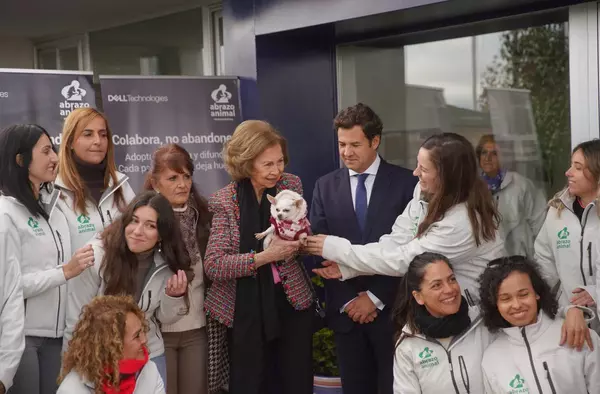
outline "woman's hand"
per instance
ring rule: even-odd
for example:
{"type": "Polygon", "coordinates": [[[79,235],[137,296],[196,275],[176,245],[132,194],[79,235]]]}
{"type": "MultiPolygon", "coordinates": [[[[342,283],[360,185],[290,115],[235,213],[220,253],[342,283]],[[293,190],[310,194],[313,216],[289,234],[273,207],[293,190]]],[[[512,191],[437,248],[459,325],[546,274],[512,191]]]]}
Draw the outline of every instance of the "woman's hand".
{"type": "Polygon", "coordinates": [[[256,269],[267,264],[288,259],[298,253],[298,249],[301,247],[300,241],[289,241],[281,239],[278,237],[273,237],[273,238],[267,249],[256,254],[254,262],[256,269]]]}
{"type": "Polygon", "coordinates": [[[325,279],[342,279],[342,274],[337,263],[333,261],[328,260],[321,263],[324,268],[316,268],[311,271],[320,276],[325,279]]]}
{"type": "Polygon", "coordinates": [[[186,293],[188,285],[187,277],[185,271],[179,269],[178,272],[168,279],[166,287],[166,294],[171,297],[181,297],[186,293]]]}
{"type": "Polygon", "coordinates": [[[76,251],[69,262],[62,267],[65,278],[69,280],[79,275],[86,269],[94,265],[94,254],[93,249],[91,245],[86,245],[76,251]]]}
{"type": "Polygon", "coordinates": [[[593,344],[590,333],[590,330],[587,325],[585,320],[583,311],[580,308],[572,307],[567,310],[566,318],[562,326],[561,333],[561,339],[559,345],[561,346],[566,343],[571,348],[577,349],[578,351],[582,350],[584,343],[588,344],[589,348],[593,350],[593,344]]]}
{"type": "Polygon", "coordinates": [[[594,299],[591,296],[587,291],[581,288],[578,288],[572,291],[573,295],[569,302],[573,305],[579,306],[594,307],[595,305],[594,299]]]}
{"type": "Polygon", "coordinates": [[[306,247],[305,245],[304,250],[308,253],[313,255],[322,256],[324,244],[327,235],[314,235],[308,237],[306,247]]]}

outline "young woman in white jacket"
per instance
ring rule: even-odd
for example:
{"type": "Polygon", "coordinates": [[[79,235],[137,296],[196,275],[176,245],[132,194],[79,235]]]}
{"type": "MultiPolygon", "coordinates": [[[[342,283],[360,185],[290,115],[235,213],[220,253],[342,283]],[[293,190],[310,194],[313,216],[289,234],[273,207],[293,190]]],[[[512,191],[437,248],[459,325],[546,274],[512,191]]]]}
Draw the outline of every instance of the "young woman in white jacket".
{"type": "MultiPolygon", "coordinates": [[[[25,348],[15,375],[11,393],[18,394],[54,393],[57,387],[56,379],[60,370],[62,340],[65,322],[66,298],[66,282],[78,275],[93,263],[93,254],[90,247],[79,249],[72,258],[68,227],[64,215],[55,207],[60,191],[52,190],[51,183],[55,180],[58,161],[48,133],[38,125],[14,125],[3,130],[0,136],[0,188],[2,192],[0,199],[0,257],[2,266],[17,264],[20,269],[21,280],[12,273],[14,282],[8,283],[5,291],[10,295],[2,313],[2,321],[8,317],[4,313],[11,311],[10,321],[5,321],[0,328],[2,335],[15,341],[12,356],[5,359],[8,365],[0,365],[0,375],[5,386],[10,386],[15,367],[17,349],[21,349],[22,338],[25,334],[25,348]],[[22,302],[20,307],[15,302],[22,302]]],[[[3,338],[0,348],[8,345],[3,338]]]]}
{"type": "Polygon", "coordinates": [[[69,284],[65,336],[65,349],[71,339],[72,333],[82,308],[98,295],[119,295],[124,294],[132,296],[145,314],[150,330],[148,334],[148,347],[151,359],[156,363],[161,375],[166,384],[166,370],[163,341],[159,327],[160,323],[173,324],[187,313],[189,305],[186,295],[188,280],[186,275],[190,273],[190,259],[181,238],[179,226],[169,203],[161,194],[150,191],[138,195],[130,204],[122,215],[98,237],[91,241],[94,253],[95,265],[69,284]]]}
{"type": "Polygon", "coordinates": [[[57,394],[165,394],[164,385],[156,366],[149,358],[147,345],[147,325],[144,314],[132,298],[127,296],[101,296],[96,298],[83,308],[80,319],[75,328],[71,345],[65,355],[60,379],[61,383],[57,394]]]}
{"type": "Polygon", "coordinates": [[[499,149],[493,135],[483,135],[475,149],[481,171],[481,176],[485,181],[497,205],[501,218],[501,231],[505,244],[505,248],[508,255],[520,255],[534,257],[534,241],[545,220],[547,206],[545,194],[541,190],[536,188],[532,181],[516,172],[502,168],[499,156],[499,149]]]}
{"type": "MultiPolygon", "coordinates": [[[[396,347],[394,361],[394,394],[431,394],[436,393],[479,394],[483,393],[483,382],[481,370],[481,363],[484,351],[493,338],[483,323],[477,307],[468,303],[469,296],[463,297],[452,267],[445,256],[434,253],[426,252],[413,260],[401,282],[393,312],[393,318],[396,329],[396,347]]],[[[581,311],[572,308],[567,314],[568,322],[565,326],[565,332],[571,334],[570,345],[583,346],[584,337],[572,335],[579,330],[588,331],[581,311]]],[[[562,339],[558,334],[554,339],[556,345],[567,340],[567,335],[562,339]]]]}
{"type": "Polygon", "coordinates": [[[61,189],[62,194],[58,204],[65,215],[70,230],[71,244],[76,249],[86,244],[96,233],[101,232],[121,215],[122,210],[134,198],[135,194],[129,184],[127,175],[117,172],[114,157],[114,148],[111,132],[106,117],[94,108],[81,108],[73,110],[65,120],[62,135],[62,141],[59,153],[59,172],[55,185],[61,189]]]}
{"type": "Polygon", "coordinates": [[[593,348],[586,347],[581,351],[559,346],[555,340],[561,333],[562,319],[556,318],[558,303],[549,286],[544,280],[533,262],[522,256],[513,256],[491,262],[481,278],[481,306],[485,324],[491,332],[499,332],[496,339],[485,351],[482,364],[485,392],[490,394],[525,393],[555,394],[559,393],[584,394],[600,392],[600,351],[598,334],[591,330],[593,348]]]}
{"type": "Polygon", "coordinates": [[[415,196],[393,225],[391,234],[382,236],[378,242],[365,245],[353,245],[347,240],[336,236],[316,235],[308,238],[307,252],[322,256],[328,261],[324,262],[325,268],[314,269],[316,273],[328,279],[348,279],[358,275],[371,274],[402,276],[415,256],[425,252],[433,252],[445,255],[453,265],[462,290],[468,289],[473,297],[477,297],[478,291],[477,279],[489,262],[504,255],[503,242],[498,232],[499,216],[488,189],[479,175],[473,146],[462,136],[452,133],[444,133],[427,138],[419,151],[414,175],[419,177],[419,183],[415,191],[415,196]]]}
{"type": "Polygon", "coordinates": [[[596,139],[584,142],[575,147],[571,159],[571,166],[566,172],[568,183],[567,187],[556,195],[549,203],[549,209],[543,226],[539,233],[535,243],[535,261],[539,264],[545,279],[558,296],[560,305],[570,304],[593,307],[597,302],[595,285],[596,266],[595,262],[598,256],[594,243],[600,236],[600,208],[597,200],[600,178],[600,140],[596,139]]]}

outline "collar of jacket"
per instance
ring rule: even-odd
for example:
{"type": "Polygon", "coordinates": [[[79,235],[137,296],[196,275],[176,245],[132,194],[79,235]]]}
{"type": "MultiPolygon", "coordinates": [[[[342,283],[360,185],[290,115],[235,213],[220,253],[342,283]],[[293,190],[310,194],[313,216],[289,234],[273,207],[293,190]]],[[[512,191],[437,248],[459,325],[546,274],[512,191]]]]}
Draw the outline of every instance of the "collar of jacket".
{"type": "Polygon", "coordinates": [[[510,343],[520,346],[525,346],[525,342],[523,336],[523,332],[524,332],[529,343],[533,343],[540,338],[551,325],[554,321],[540,309],[536,322],[524,327],[515,327],[503,328],[502,330],[507,336],[510,343]]]}
{"type": "MultiPolygon", "coordinates": [[[[117,181],[118,182],[114,183],[111,176],[109,179],[109,186],[104,192],[99,200],[98,205],[102,205],[103,202],[118,189],[123,186],[124,183],[128,181],[128,176],[124,174],[117,173],[117,181]]],[[[58,176],[54,184],[57,188],[73,192],[64,184],[64,181],[58,176]]]]}

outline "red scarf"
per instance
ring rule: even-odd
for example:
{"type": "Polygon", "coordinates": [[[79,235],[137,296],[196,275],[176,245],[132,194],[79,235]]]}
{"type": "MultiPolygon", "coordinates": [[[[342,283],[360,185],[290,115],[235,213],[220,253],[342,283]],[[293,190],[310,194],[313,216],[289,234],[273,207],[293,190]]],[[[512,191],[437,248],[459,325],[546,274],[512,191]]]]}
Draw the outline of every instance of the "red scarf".
{"type": "MultiPolygon", "coordinates": [[[[148,361],[149,357],[148,351],[145,346],[143,349],[144,355],[144,359],[124,359],[119,362],[119,370],[121,377],[119,387],[120,388],[116,389],[105,382],[103,384],[103,393],[108,394],[132,394],[135,390],[137,374],[138,374],[148,361]]],[[[111,368],[105,368],[105,372],[110,373],[112,372],[111,368]]]]}

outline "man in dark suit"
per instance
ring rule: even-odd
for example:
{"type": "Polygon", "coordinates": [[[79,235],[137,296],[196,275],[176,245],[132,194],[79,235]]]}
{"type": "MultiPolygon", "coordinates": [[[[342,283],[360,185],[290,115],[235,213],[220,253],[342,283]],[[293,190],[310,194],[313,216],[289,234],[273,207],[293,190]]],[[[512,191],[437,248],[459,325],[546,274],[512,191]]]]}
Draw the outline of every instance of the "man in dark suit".
{"type": "MultiPolygon", "coordinates": [[[[360,103],[343,110],[335,117],[334,124],[337,131],[340,156],[346,167],[334,171],[318,179],[314,189],[310,219],[314,233],[340,236],[355,244],[364,244],[377,241],[381,236],[390,232],[394,222],[411,199],[418,180],[410,170],[390,164],[380,158],[377,151],[380,144],[383,126],[379,117],[366,105],[360,103]]],[[[359,277],[347,281],[327,280],[325,285],[326,291],[327,323],[335,333],[335,340],[344,394],[393,394],[394,327],[391,320],[391,312],[400,278],[376,275],[359,277]]]]}

